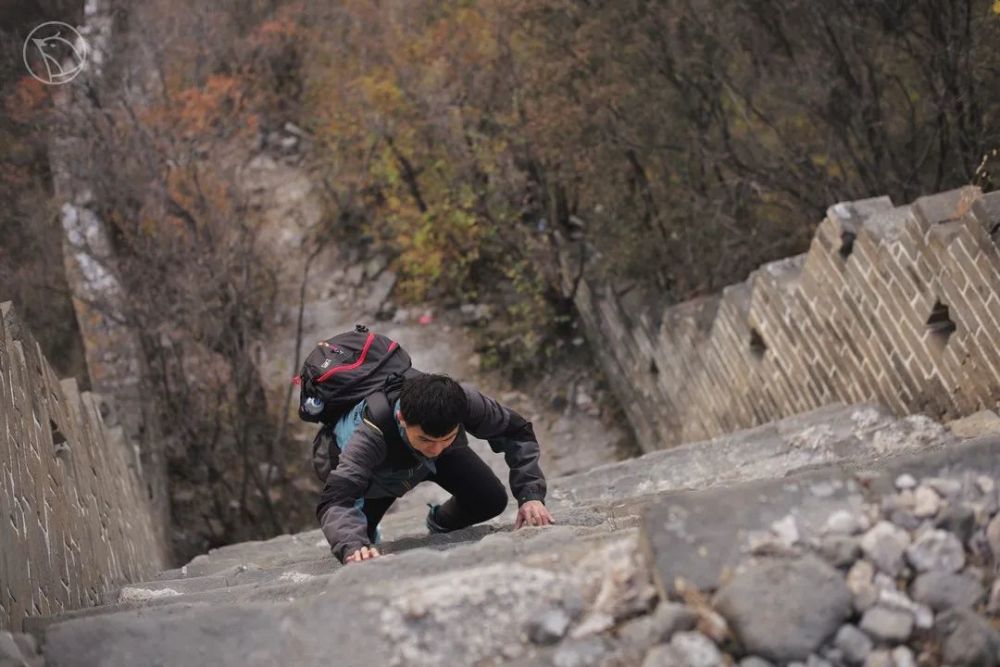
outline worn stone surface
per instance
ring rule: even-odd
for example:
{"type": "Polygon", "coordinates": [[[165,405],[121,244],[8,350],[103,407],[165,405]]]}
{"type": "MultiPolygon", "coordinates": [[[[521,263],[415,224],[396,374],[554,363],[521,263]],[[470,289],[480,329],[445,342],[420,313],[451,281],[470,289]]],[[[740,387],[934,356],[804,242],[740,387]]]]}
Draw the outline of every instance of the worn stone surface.
{"type": "MultiPolygon", "coordinates": [[[[612,502],[595,495],[575,502],[566,497],[552,505],[558,525],[512,531],[510,515],[449,535],[426,536],[419,508],[386,516],[384,557],[344,568],[331,559],[320,531],[219,548],[155,579],[130,585],[106,597],[106,606],[33,624],[52,665],[142,665],[142,655],[154,655],[160,664],[268,665],[279,659],[298,664],[329,664],[329,646],[338,646],[338,664],[439,665],[460,654],[468,664],[545,665],[635,665],[657,660],[672,664],[716,660],[720,648],[738,661],[747,656],[814,666],[852,664],[836,636],[849,621],[889,643],[873,642],[866,663],[906,665],[894,643],[906,633],[878,620],[908,618],[912,640],[924,637],[934,618],[921,600],[910,600],[910,577],[920,574],[904,568],[895,579],[862,558],[840,571],[821,559],[823,539],[861,540],[866,520],[877,522],[884,496],[895,493],[894,480],[905,471],[940,495],[951,493],[949,482],[973,475],[1000,478],[999,439],[958,442],[947,439],[913,454],[871,458],[801,470],[794,455],[781,459],[791,472],[773,480],[757,480],[717,488],[651,493],[645,488],[623,486],[612,502]],[[689,577],[688,566],[711,555],[705,545],[731,546],[735,564],[717,568],[701,592],[682,585],[669,600],[666,577],[689,577]],[[784,557],[753,557],[746,547],[763,532],[788,552],[784,557]],[[238,631],[244,635],[271,633],[276,647],[253,639],[242,648],[213,638],[238,631]],[[842,532],[825,530],[839,510],[864,519],[842,532]],[[343,631],[328,632],[328,618],[342,618],[343,631]],[[861,588],[871,596],[863,610],[857,608],[861,588]],[[740,522],[726,517],[750,506],[740,522]],[[654,580],[661,593],[658,605],[650,589],[654,580]],[[670,539],[656,540],[653,531],[664,531],[670,539]]],[[[640,459],[603,468],[601,476],[632,476],[645,462],[640,459]]],[[[971,568],[956,577],[991,577],[990,571],[971,568]]],[[[577,482],[572,477],[552,480],[554,489],[577,482]]],[[[709,472],[693,468],[691,478],[698,481],[709,472]]],[[[588,484],[596,480],[593,470],[581,476],[588,484]]],[[[970,501],[981,502],[982,491],[974,491],[970,501]]],[[[658,452],[649,465],[665,460],[658,452]]],[[[927,523],[917,537],[934,529],[927,523]]]]}
{"type": "Polygon", "coordinates": [[[840,574],[824,562],[811,556],[793,560],[771,559],[748,567],[720,589],[713,602],[726,619],[748,652],[777,661],[804,659],[817,650],[824,640],[830,637],[851,613],[851,594],[840,574]],[[787,632],[793,626],[796,632],[787,632]]]}

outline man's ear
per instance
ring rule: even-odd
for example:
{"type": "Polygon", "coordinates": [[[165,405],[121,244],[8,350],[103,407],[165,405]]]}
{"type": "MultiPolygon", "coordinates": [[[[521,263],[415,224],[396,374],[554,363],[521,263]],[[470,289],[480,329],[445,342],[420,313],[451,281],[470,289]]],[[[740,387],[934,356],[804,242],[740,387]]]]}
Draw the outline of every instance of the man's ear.
{"type": "Polygon", "coordinates": [[[406,426],[405,420],[401,411],[397,410],[395,415],[398,422],[405,428],[406,426]]]}

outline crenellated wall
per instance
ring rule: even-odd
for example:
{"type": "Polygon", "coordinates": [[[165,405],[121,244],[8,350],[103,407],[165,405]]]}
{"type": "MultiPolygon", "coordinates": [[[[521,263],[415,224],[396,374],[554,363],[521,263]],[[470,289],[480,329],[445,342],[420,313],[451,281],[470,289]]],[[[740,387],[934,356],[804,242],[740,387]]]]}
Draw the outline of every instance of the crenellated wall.
{"type": "Polygon", "coordinates": [[[136,453],[125,441],[120,427],[108,429],[102,417],[102,399],[88,392],[79,393],[75,379],[58,380],[31,334],[8,303],[0,304],[0,526],[0,629],[19,631],[24,617],[50,614],[100,603],[101,592],[122,583],[148,577],[165,568],[166,550],[150,509],[148,486],[137,470],[136,453]]]}
{"type": "MultiPolygon", "coordinates": [[[[575,302],[596,352],[646,451],[759,424],[834,402],[878,401],[899,414],[919,412],[946,419],[1000,406],[1000,255],[996,241],[1000,224],[1000,191],[985,195],[970,187],[921,198],[910,205],[895,207],[887,197],[835,204],[819,226],[807,253],[761,266],[743,283],[727,287],[718,295],[663,308],[647,297],[642,306],[627,303],[609,286],[580,281],[575,302]]],[[[564,261],[568,285],[572,261],[564,261]]]]}

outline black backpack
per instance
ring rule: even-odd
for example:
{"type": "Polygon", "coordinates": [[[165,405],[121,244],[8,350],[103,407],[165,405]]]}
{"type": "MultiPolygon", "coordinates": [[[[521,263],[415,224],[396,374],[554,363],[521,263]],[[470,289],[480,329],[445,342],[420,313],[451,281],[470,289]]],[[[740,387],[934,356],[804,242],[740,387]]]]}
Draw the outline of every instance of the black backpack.
{"type": "Polygon", "coordinates": [[[405,378],[419,373],[413,368],[409,355],[394,341],[359,324],[353,331],[339,334],[319,343],[306,359],[299,374],[293,381],[300,386],[299,417],[304,421],[324,424],[313,440],[313,466],[320,481],[325,481],[329,471],[338,465],[339,451],[333,431],[334,425],[358,403],[367,399],[369,414],[388,439],[399,439],[387,393],[396,393],[405,378]]]}

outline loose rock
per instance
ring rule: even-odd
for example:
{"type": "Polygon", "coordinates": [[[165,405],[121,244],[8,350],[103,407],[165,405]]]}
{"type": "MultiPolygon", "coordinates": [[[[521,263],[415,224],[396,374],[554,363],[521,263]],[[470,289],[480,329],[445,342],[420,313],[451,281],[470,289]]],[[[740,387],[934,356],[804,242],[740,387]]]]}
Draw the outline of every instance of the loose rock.
{"type": "Polygon", "coordinates": [[[865,661],[864,666],[867,667],[895,667],[892,655],[890,651],[884,649],[880,649],[872,652],[865,661]]]}
{"type": "Polygon", "coordinates": [[[908,646],[898,646],[892,650],[891,655],[893,661],[894,667],[916,667],[917,663],[912,651],[908,646]]]}
{"type": "Polygon", "coordinates": [[[955,536],[943,530],[937,529],[928,531],[919,537],[906,551],[907,560],[919,571],[924,572],[934,570],[938,571],[955,572],[961,569],[965,563],[964,548],[955,536]]]}
{"type": "Polygon", "coordinates": [[[904,564],[903,557],[906,550],[910,545],[910,537],[906,531],[886,521],[881,521],[864,534],[861,540],[861,547],[866,556],[882,571],[891,576],[897,576],[904,564]]]}
{"type": "Polygon", "coordinates": [[[715,644],[705,636],[697,632],[679,632],[670,640],[670,646],[687,667],[716,667],[722,663],[722,656],[715,644]]]}
{"type": "Polygon", "coordinates": [[[1000,579],[996,579],[992,585],[987,605],[987,611],[994,614],[1000,613],[1000,579]]]}
{"type": "Polygon", "coordinates": [[[684,665],[682,657],[675,651],[673,647],[667,644],[659,644],[648,651],[641,667],[677,667],[680,665],[684,665]]]}
{"type": "Polygon", "coordinates": [[[851,535],[865,531],[870,527],[870,522],[864,514],[854,513],[847,510],[838,510],[830,515],[824,525],[823,530],[824,533],[838,533],[847,535],[851,535]]]}
{"type": "Polygon", "coordinates": [[[986,529],[986,537],[990,550],[995,561],[1000,561],[1000,514],[996,514],[989,523],[986,529]]]}
{"type": "Polygon", "coordinates": [[[935,628],[942,640],[942,658],[945,663],[961,667],[995,667],[997,663],[997,655],[1000,648],[1000,636],[986,620],[968,609],[957,609],[946,612],[939,617],[935,628]]]}
{"type": "Polygon", "coordinates": [[[657,643],[668,642],[676,632],[694,629],[698,620],[698,615],[694,609],[685,605],[669,602],[661,602],[652,614],[640,617],[630,621],[621,626],[618,635],[630,644],[646,647],[657,643]]]}
{"type": "Polygon", "coordinates": [[[739,667],[774,667],[774,664],[762,658],[755,656],[749,656],[742,659],[739,663],[739,667]]]}
{"type": "Polygon", "coordinates": [[[964,545],[971,537],[975,528],[976,519],[974,511],[965,505],[950,506],[942,511],[935,522],[935,527],[945,530],[954,534],[964,545]]]}
{"type": "Polygon", "coordinates": [[[565,642],[560,645],[553,657],[553,664],[557,667],[590,667],[598,664],[603,656],[607,653],[607,647],[602,639],[595,637],[588,637],[583,639],[565,642]]]}
{"type": "Polygon", "coordinates": [[[848,567],[857,560],[861,554],[860,539],[841,534],[832,534],[824,537],[821,542],[819,552],[826,560],[837,567],[848,567]]]}
{"type": "Polygon", "coordinates": [[[858,612],[862,612],[874,605],[878,598],[878,589],[873,582],[875,567],[868,561],[859,560],[852,566],[847,575],[846,583],[853,596],[853,606],[858,612]]]}
{"type": "Polygon", "coordinates": [[[935,516],[938,512],[941,506],[941,498],[935,490],[928,486],[920,485],[915,492],[915,504],[913,510],[914,517],[923,518],[927,518],[935,516]]]}
{"type": "Polygon", "coordinates": [[[829,565],[812,555],[798,559],[766,561],[737,575],[719,590],[714,600],[715,607],[725,618],[748,652],[778,662],[785,662],[806,658],[817,650],[823,642],[835,632],[851,612],[852,596],[842,576],[829,565]],[[796,627],[795,633],[788,632],[789,627],[796,627]]]}
{"type": "Polygon", "coordinates": [[[559,641],[566,633],[571,621],[569,616],[562,608],[547,609],[529,620],[526,628],[529,639],[535,644],[544,645],[552,644],[559,641]]]}
{"type": "Polygon", "coordinates": [[[838,631],[834,641],[835,646],[842,652],[844,658],[852,664],[862,664],[871,652],[874,645],[870,637],[853,625],[844,625],[838,631]]]}
{"type": "Polygon", "coordinates": [[[922,483],[931,487],[942,497],[946,499],[950,499],[959,495],[962,489],[962,485],[960,481],[954,479],[942,478],[925,478],[922,483]]]}
{"type": "Polygon", "coordinates": [[[983,597],[985,590],[982,584],[967,576],[948,572],[934,571],[921,574],[915,579],[911,587],[911,593],[914,599],[927,605],[937,612],[953,608],[968,608],[973,606],[983,597]]]}
{"type": "Polygon", "coordinates": [[[913,615],[909,612],[878,605],[866,611],[862,618],[860,626],[863,631],[877,640],[887,642],[902,642],[907,640],[912,633],[914,621],[913,615]]]}

